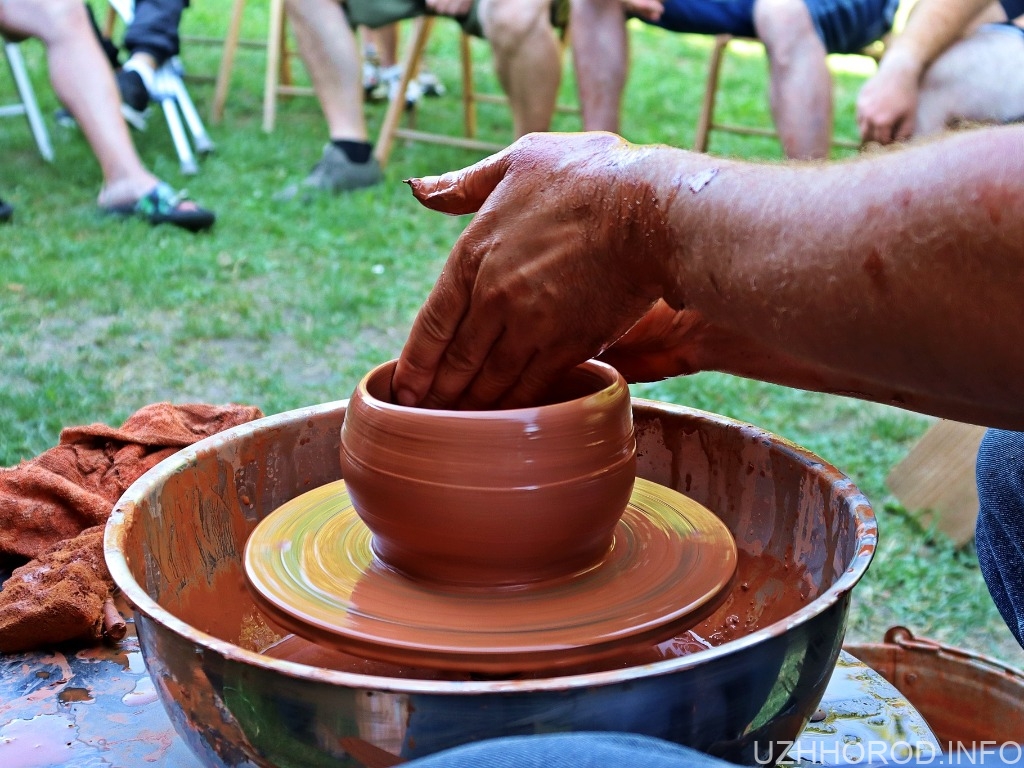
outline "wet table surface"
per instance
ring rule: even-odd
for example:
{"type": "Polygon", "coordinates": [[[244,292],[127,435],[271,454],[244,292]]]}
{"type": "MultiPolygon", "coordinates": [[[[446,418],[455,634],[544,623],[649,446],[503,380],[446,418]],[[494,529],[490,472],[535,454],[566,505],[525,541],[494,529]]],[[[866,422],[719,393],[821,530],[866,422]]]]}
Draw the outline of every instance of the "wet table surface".
{"type": "MultiPolygon", "coordinates": [[[[127,638],[114,645],[74,651],[0,655],[0,766],[23,768],[137,768],[141,766],[173,766],[177,768],[201,768],[202,764],[175,732],[147,673],[131,622],[127,638]]],[[[846,652],[842,653],[815,719],[789,751],[789,758],[801,763],[836,764],[842,762],[866,762],[867,757],[881,753],[899,758],[908,748],[937,751],[937,743],[923,719],[890,683],[846,652]]]]}

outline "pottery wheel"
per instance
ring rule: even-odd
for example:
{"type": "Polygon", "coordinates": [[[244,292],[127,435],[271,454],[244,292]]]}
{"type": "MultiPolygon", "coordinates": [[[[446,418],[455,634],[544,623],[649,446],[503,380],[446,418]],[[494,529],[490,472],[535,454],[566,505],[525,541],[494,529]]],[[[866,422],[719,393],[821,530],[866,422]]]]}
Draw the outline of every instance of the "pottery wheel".
{"type": "Polygon", "coordinates": [[[245,547],[245,571],[259,606],[280,625],[320,645],[396,663],[488,673],[541,669],[605,658],[623,648],[663,638],[675,628],[685,629],[707,614],[734,575],[737,558],[735,543],[726,526],[708,509],[677,492],[638,477],[628,506],[615,531],[612,545],[601,563],[569,577],[529,586],[486,591],[445,590],[444,586],[412,580],[386,567],[373,555],[370,532],[356,514],[342,480],[327,484],[286,502],[257,525],[245,547]]]}

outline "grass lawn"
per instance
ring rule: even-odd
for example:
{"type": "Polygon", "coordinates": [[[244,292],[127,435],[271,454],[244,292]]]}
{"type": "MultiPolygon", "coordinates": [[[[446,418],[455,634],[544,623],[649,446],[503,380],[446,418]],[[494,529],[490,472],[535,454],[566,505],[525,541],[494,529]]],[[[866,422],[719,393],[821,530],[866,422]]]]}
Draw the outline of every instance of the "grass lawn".
{"type": "MultiPolygon", "coordinates": [[[[0,229],[0,463],[10,466],[53,445],[65,425],[119,422],[146,403],[163,400],[252,403],[269,413],[347,397],[362,372],[400,351],[409,324],[466,221],[421,210],[400,180],[468,165],[480,157],[472,152],[422,144],[397,144],[383,186],[307,204],[273,202],[274,192],[305,174],[319,156],[326,130],[314,99],[282,100],[274,134],[260,130],[264,52],[240,49],[224,122],[210,128],[218,148],[195,177],[182,177],[162,117],[156,113],[135,142],[149,167],[220,214],[215,231],[202,235],[103,218],[94,207],[101,177],[81,134],[48,121],[56,148],[56,163],[41,161],[23,120],[0,120],[0,195],[16,206],[15,223],[0,229]]],[[[720,375],[704,374],[635,388],[639,395],[703,408],[757,424],[805,446],[848,473],[874,502],[883,535],[875,563],[855,593],[849,639],[879,642],[886,628],[898,622],[923,635],[988,654],[1024,667],[1024,655],[994,610],[971,552],[958,552],[942,535],[922,529],[891,495],[884,479],[931,421],[891,408],[790,390],[720,375]]],[[[631,140],[691,146],[711,39],[670,34],[637,25],[632,31],[634,59],[622,131],[631,140]]],[[[757,46],[740,47],[726,60],[719,119],[767,125],[764,59],[757,46]]],[[[427,62],[452,93],[419,109],[419,126],[459,128],[460,120],[455,25],[438,23],[427,62]]],[[[853,100],[869,69],[861,57],[836,58],[837,135],[854,140],[853,100]]],[[[228,0],[207,0],[186,13],[184,34],[222,37],[230,5],[228,0]]],[[[776,141],[715,133],[710,147],[714,153],[776,161],[780,155],[776,141]]],[[[22,46],[48,119],[56,109],[40,44],[31,40],[22,46]]],[[[215,73],[220,48],[186,42],[185,59],[191,75],[215,73]]],[[[503,106],[480,107],[481,134],[499,141],[509,140],[509,120],[503,106]]],[[[265,8],[249,4],[243,37],[261,39],[266,30],[265,8]]],[[[476,44],[479,88],[495,88],[485,45],[476,44]]],[[[209,82],[196,82],[189,87],[204,116],[213,93],[209,82]]],[[[578,130],[578,116],[559,114],[556,129],[578,130]]],[[[375,132],[385,107],[369,104],[367,113],[375,132]]],[[[0,102],[14,93],[11,80],[0,75],[0,102]]],[[[562,101],[575,100],[569,67],[562,101]]]]}

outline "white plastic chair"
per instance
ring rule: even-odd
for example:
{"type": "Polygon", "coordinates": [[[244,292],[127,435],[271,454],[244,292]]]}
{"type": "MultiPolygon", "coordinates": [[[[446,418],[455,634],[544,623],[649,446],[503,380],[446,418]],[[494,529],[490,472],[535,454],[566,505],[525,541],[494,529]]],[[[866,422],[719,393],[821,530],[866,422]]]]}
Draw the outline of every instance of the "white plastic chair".
{"type": "MultiPolygon", "coordinates": [[[[165,116],[174,146],[179,157],[181,172],[187,175],[196,174],[199,169],[195,153],[204,155],[213,151],[215,146],[183,82],[184,69],[179,57],[175,56],[168,60],[155,71],[149,94],[152,100],[160,105],[165,116]],[[186,124],[191,137],[191,143],[185,129],[186,124]]],[[[134,18],[134,0],[108,0],[109,4],[126,25],[134,18]]]]}
{"type": "Polygon", "coordinates": [[[53,162],[54,153],[49,134],[39,109],[32,84],[29,78],[19,44],[4,40],[3,45],[4,52],[20,98],[19,102],[0,106],[0,117],[25,116],[41,156],[48,162],[53,162]]]}

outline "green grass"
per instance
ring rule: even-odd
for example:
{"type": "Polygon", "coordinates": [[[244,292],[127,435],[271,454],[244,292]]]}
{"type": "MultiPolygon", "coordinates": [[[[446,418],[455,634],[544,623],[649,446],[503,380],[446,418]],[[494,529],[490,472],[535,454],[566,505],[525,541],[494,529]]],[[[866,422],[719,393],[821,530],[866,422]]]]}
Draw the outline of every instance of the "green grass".
{"type": "MultiPolygon", "coordinates": [[[[81,135],[50,123],[58,159],[53,165],[41,161],[23,120],[0,120],[0,194],[17,206],[16,222],[0,231],[0,465],[12,465],[54,445],[62,426],[95,422],[116,424],[146,403],[162,400],[253,403],[271,413],[348,396],[358,377],[372,365],[397,354],[417,309],[467,219],[429,214],[414,202],[401,179],[456,168],[480,159],[475,153],[423,144],[397,144],[383,186],[305,205],[273,203],[273,192],[301,177],[316,160],[325,139],[323,118],[312,98],[282,100],[274,134],[260,131],[264,53],[243,48],[238,55],[225,121],[210,128],[218,148],[195,177],[183,178],[160,115],[135,139],[143,160],[161,176],[219,212],[216,230],[200,236],[101,217],[94,206],[101,176],[81,135]]],[[[806,446],[849,474],[874,502],[883,536],[875,563],[855,592],[849,638],[877,642],[891,624],[1024,666],[1024,657],[991,605],[971,552],[958,552],[942,535],[921,529],[886,487],[886,476],[931,422],[891,408],[784,389],[712,373],[634,388],[641,395],[702,408],[757,424],[806,446]]],[[[632,31],[634,59],[624,110],[623,132],[630,140],[691,146],[712,41],[635,26],[632,31]]],[[[726,58],[718,118],[768,126],[764,52],[738,45],[726,58]]],[[[454,93],[419,109],[419,126],[457,132],[460,116],[455,25],[438,23],[427,62],[454,93]]],[[[864,59],[837,58],[836,135],[856,139],[852,105],[864,76],[864,59]]],[[[777,141],[715,133],[711,145],[713,153],[773,161],[781,157],[777,141]]],[[[222,37],[230,4],[225,0],[195,4],[186,15],[184,33],[222,37]]],[[[22,45],[47,116],[58,106],[48,85],[42,48],[33,40],[22,45]]],[[[480,107],[481,135],[501,142],[510,139],[508,113],[498,105],[480,107]]],[[[184,51],[190,74],[212,74],[220,61],[218,47],[195,44],[184,51]]],[[[250,3],[242,36],[258,40],[265,32],[265,8],[250,3]]],[[[485,45],[474,46],[480,90],[496,89],[485,45]]],[[[189,87],[204,116],[213,92],[209,82],[196,82],[189,87]]],[[[577,131],[578,116],[561,113],[554,127],[577,131]]],[[[567,67],[562,102],[574,103],[571,67],[567,67]]],[[[366,111],[375,132],[384,107],[370,104],[366,111]]],[[[14,93],[9,78],[0,75],[0,102],[14,93]]]]}

